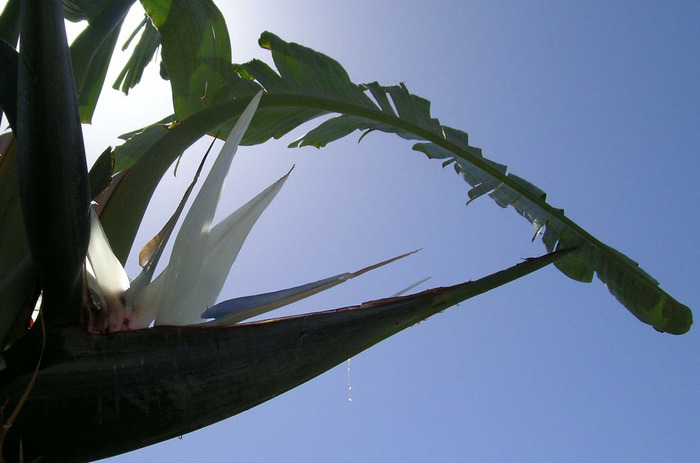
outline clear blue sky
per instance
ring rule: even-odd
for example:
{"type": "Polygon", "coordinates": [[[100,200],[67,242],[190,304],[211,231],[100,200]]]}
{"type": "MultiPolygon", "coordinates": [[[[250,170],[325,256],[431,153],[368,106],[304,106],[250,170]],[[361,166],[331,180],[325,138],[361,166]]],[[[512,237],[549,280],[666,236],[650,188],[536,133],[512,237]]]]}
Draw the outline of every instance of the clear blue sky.
{"type": "MultiPolygon", "coordinates": [[[[356,82],[405,83],[412,92],[432,100],[432,113],[444,124],[468,131],[471,143],[547,192],[549,201],[598,238],[638,261],[669,293],[692,308],[700,308],[698,261],[700,142],[700,4],[693,2],[432,2],[376,0],[352,2],[219,2],[229,22],[235,61],[269,57],[256,44],[263,29],[319,50],[339,60],[356,82]]],[[[695,461],[700,453],[700,338],[697,327],[682,337],[659,334],[630,315],[598,281],[588,285],[573,282],[551,268],[453,308],[403,332],[350,360],[351,403],[349,399],[347,363],[261,406],[206,429],[110,461],[382,462],[389,461],[560,462],[695,461]]],[[[322,150],[284,148],[294,137],[238,153],[222,204],[222,217],[297,164],[291,178],[254,230],[230,276],[222,298],[282,288],[361,267],[422,246],[423,252],[282,312],[297,313],[339,307],[389,295],[429,275],[429,286],[449,285],[479,277],[545,251],[539,242],[531,243],[532,227],[511,210],[501,210],[487,197],[465,207],[467,187],[452,170],[411,151],[410,144],[388,135],[372,134],[357,145],[355,136],[322,150]]],[[[93,156],[118,134],[153,121],[170,112],[167,91],[160,95],[149,84],[161,84],[153,67],[147,84],[126,98],[110,90],[85,136],[93,156]],[[137,116],[112,120],[121,108],[142,107],[137,116]]],[[[149,238],[170,214],[203,150],[200,146],[158,195],[140,243],[149,238]]]]}

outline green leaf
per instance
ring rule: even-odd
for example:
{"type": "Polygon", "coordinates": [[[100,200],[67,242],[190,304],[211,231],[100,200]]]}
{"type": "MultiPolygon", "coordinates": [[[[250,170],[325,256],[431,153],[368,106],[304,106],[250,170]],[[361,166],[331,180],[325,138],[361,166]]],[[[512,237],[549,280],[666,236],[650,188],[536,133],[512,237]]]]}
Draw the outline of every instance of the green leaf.
{"type": "MultiPolygon", "coordinates": [[[[238,101],[224,100],[180,122],[177,126],[161,130],[159,140],[154,140],[125,178],[132,177],[133,183],[125,184],[112,205],[109,230],[122,236],[109,239],[124,260],[128,253],[146,204],[165,169],[197,137],[234,118],[256,90],[262,86],[266,92],[242,144],[255,144],[283,135],[307,121],[326,114],[337,113],[341,115],[324,122],[295,141],[289,146],[322,146],[357,130],[394,133],[406,139],[422,140],[413,149],[454,165],[458,173],[471,187],[468,194],[471,201],[488,193],[502,208],[510,206],[534,225],[536,237],[543,231],[542,240],[548,250],[576,247],[576,251],[556,263],[557,267],[568,276],[579,281],[591,281],[594,273],[607,285],[613,295],[639,319],[660,331],[678,334],[688,331],[692,323],[692,311],[659,288],[658,283],[629,259],[596,239],[564,215],[563,210],[550,206],[543,191],[531,183],[513,174],[506,174],[506,166],[484,158],[480,149],[469,146],[467,133],[440,124],[430,113],[430,101],[411,94],[404,85],[387,86],[371,83],[362,86],[352,83],[340,66],[329,57],[297,44],[287,43],[267,32],[261,36],[260,43],[271,50],[279,74],[258,59],[236,67],[238,78],[230,82],[238,101]],[[117,218],[130,215],[131,219],[117,223],[117,218]]],[[[139,140],[136,136],[123,147],[139,140]]]]}
{"type": "Polygon", "coordinates": [[[74,41],[70,48],[81,116],[81,121],[87,123],[91,122],[113,53],[121,28],[124,19],[135,0],[116,0],[106,4],[102,10],[93,12],[94,16],[89,20],[89,24],[74,41]]]}
{"type": "Polygon", "coordinates": [[[90,196],[93,200],[110,185],[112,173],[114,169],[114,159],[111,147],[108,147],[96,160],[89,172],[90,196]]]}
{"type": "MultiPolygon", "coordinates": [[[[591,281],[594,271],[607,286],[613,295],[639,319],[660,331],[676,334],[686,333],[692,323],[692,314],[689,308],[674,299],[658,287],[658,283],[629,258],[600,242],[564,215],[563,210],[552,207],[546,201],[544,192],[529,182],[512,174],[506,175],[504,166],[484,158],[479,149],[469,145],[466,133],[442,125],[430,115],[430,103],[426,99],[410,94],[404,85],[384,87],[374,83],[364,85],[376,102],[369,106],[332,59],[295,44],[288,44],[272,34],[264,33],[260,43],[271,50],[281,78],[269,91],[273,93],[281,88],[301,94],[316,95],[307,99],[309,104],[343,114],[323,123],[294,142],[291,146],[322,146],[355,130],[376,130],[395,133],[404,138],[424,140],[429,143],[418,143],[413,148],[433,158],[445,159],[454,163],[458,172],[472,187],[469,194],[471,200],[487,193],[502,207],[510,206],[534,225],[537,234],[544,228],[543,241],[548,250],[576,247],[577,251],[558,262],[557,267],[568,276],[579,281],[591,281]]],[[[265,82],[273,81],[266,71],[258,79],[255,68],[245,67],[246,71],[267,89],[265,82]]]]}
{"type": "Polygon", "coordinates": [[[228,81],[232,75],[231,48],[229,36],[225,21],[221,13],[211,0],[200,0],[196,2],[181,0],[140,0],[143,6],[161,37],[163,62],[171,83],[175,113],[178,119],[181,120],[203,109],[212,101],[219,101],[223,98],[229,98],[228,81]]]}
{"type": "Polygon", "coordinates": [[[127,41],[122,50],[126,49],[131,41],[140,30],[143,29],[139,41],[126,64],[118,76],[113,85],[114,90],[120,88],[126,94],[139,83],[146,67],[153,59],[153,57],[161,42],[161,37],[159,32],[152,24],[147,15],[144,20],[140,23],[127,41]]]}

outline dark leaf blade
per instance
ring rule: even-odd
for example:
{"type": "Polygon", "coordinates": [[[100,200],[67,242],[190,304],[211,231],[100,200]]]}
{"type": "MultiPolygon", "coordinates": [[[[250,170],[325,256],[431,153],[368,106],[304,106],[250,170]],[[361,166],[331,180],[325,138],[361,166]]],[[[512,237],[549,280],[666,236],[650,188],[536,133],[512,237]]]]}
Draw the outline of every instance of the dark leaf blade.
{"type": "Polygon", "coordinates": [[[16,131],[17,107],[17,77],[19,58],[19,54],[10,44],[3,40],[0,40],[0,111],[4,112],[12,129],[16,131]]]}
{"type": "Polygon", "coordinates": [[[86,21],[90,22],[100,15],[105,8],[119,0],[63,0],[63,14],[66,19],[72,22],[86,21]]]}
{"type": "Polygon", "coordinates": [[[30,291],[35,286],[36,276],[31,265],[31,261],[20,206],[17,169],[16,143],[13,134],[7,133],[0,136],[0,349],[4,348],[5,344],[11,342],[22,332],[22,328],[27,328],[22,316],[31,296],[30,291]]]}
{"type": "Polygon", "coordinates": [[[60,0],[23,0],[21,10],[21,50],[18,83],[18,166],[22,210],[30,251],[43,288],[46,320],[51,323],[72,325],[78,323],[82,298],[82,271],[89,241],[90,225],[89,215],[90,205],[89,189],[82,134],[73,75],[60,0]]]}
{"type": "Polygon", "coordinates": [[[90,187],[90,197],[94,200],[102,192],[109,187],[114,169],[114,158],[112,149],[109,147],[104,150],[94,163],[88,174],[90,187]]]}
{"type": "Polygon", "coordinates": [[[9,43],[13,47],[17,45],[19,36],[19,22],[20,0],[8,0],[0,16],[0,39],[2,39],[9,43]]]}
{"type": "Polygon", "coordinates": [[[106,77],[108,69],[121,27],[121,22],[110,34],[101,45],[90,62],[89,68],[84,75],[79,88],[78,99],[81,121],[85,123],[91,123],[106,77]]]}
{"type": "Polygon", "coordinates": [[[30,258],[28,254],[19,264],[14,267],[12,272],[3,279],[0,279],[0,350],[0,357],[3,351],[27,333],[32,311],[39,295],[37,277],[30,258]]]}
{"type": "Polygon", "coordinates": [[[29,253],[20,205],[19,186],[17,171],[17,160],[16,143],[12,134],[5,134],[0,137],[0,238],[0,281],[3,281],[29,253]]]}
{"type": "MultiPolygon", "coordinates": [[[[535,258],[479,280],[450,287],[433,289],[413,295],[369,302],[356,306],[316,313],[220,328],[182,327],[160,327],[105,336],[88,334],[78,330],[55,330],[48,335],[47,360],[37,378],[31,395],[7,437],[6,449],[17,449],[22,438],[26,458],[32,459],[40,455],[50,461],[92,460],[119,454],[181,435],[230,417],[275,397],[313,378],[375,344],[458,303],[537,270],[561,257],[563,252],[535,258]],[[55,422],[64,422],[64,432],[55,433],[55,422]]],[[[0,395],[10,398],[10,407],[21,394],[37,360],[20,349],[7,352],[8,371],[19,372],[0,383],[0,395]]]]}

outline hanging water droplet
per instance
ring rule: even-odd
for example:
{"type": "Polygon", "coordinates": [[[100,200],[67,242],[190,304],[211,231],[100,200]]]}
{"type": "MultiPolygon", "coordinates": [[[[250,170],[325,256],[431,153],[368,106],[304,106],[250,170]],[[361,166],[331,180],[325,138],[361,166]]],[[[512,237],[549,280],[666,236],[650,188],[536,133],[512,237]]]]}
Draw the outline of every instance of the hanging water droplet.
{"type": "Polygon", "coordinates": [[[350,359],[348,359],[347,362],[347,376],[348,396],[348,402],[352,402],[352,397],[351,392],[352,394],[352,389],[350,377],[350,359]]]}

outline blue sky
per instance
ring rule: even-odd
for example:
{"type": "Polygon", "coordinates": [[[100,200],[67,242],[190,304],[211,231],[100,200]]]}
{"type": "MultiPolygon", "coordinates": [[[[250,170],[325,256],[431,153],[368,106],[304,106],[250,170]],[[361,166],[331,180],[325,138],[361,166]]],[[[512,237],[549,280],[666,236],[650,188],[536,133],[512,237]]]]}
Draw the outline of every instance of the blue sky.
{"type": "MultiPolygon", "coordinates": [[[[547,192],[549,201],[596,237],[638,261],[672,295],[692,308],[700,307],[695,264],[700,258],[697,245],[700,97],[700,6],[693,2],[420,2],[378,0],[354,2],[251,2],[246,6],[220,5],[228,21],[235,61],[269,57],[256,43],[263,29],[326,53],[344,65],[355,82],[405,83],[411,91],[432,101],[432,114],[447,125],[468,131],[471,144],[547,192]]],[[[347,363],[259,407],[198,432],[119,457],[110,461],[336,461],[340,462],[419,461],[539,462],[548,461],[693,461],[700,451],[700,340],[696,329],[681,337],[660,334],[633,318],[598,282],[578,284],[550,267],[522,280],[452,308],[362,353],[347,363]]],[[[371,134],[358,145],[354,136],[321,150],[284,148],[295,136],[238,153],[221,206],[222,217],[296,165],[289,181],[253,231],[231,273],[222,298],[287,287],[358,268],[422,246],[423,252],[280,312],[284,314],[335,308],[389,295],[427,276],[433,278],[419,290],[475,279],[545,251],[539,242],[531,243],[532,227],[511,210],[502,210],[486,197],[465,207],[467,186],[453,171],[410,150],[411,144],[386,134],[371,134]]],[[[119,134],[159,119],[171,111],[167,88],[152,68],[144,84],[125,97],[109,89],[91,127],[85,128],[88,151],[95,157],[119,134]]],[[[176,179],[170,174],[156,197],[140,240],[144,243],[170,215],[204,149],[198,145],[184,161],[176,179]]]]}

